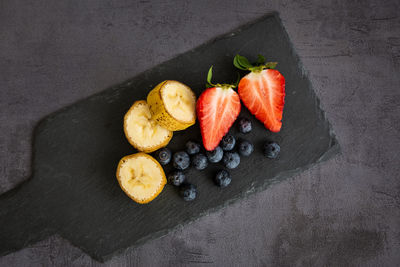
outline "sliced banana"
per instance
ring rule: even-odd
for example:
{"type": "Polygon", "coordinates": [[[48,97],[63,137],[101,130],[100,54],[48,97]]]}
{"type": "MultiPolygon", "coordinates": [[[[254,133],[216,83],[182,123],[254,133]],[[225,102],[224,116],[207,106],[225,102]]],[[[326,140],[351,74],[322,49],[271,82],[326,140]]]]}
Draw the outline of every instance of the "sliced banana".
{"type": "Polygon", "coordinates": [[[171,131],[183,130],[194,124],[196,119],[196,113],[195,109],[196,103],[196,97],[193,91],[186,85],[177,81],[167,80],[157,85],[147,96],[147,99],[153,119],[157,121],[160,125],[171,131]]]}
{"type": "Polygon", "coordinates": [[[125,156],[119,162],[116,175],[121,188],[127,195],[137,203],[144,204],[151,201],[161,193],[167,181],[165,174],[161,166],[154,158],[147,154],[141,152],[136,154],[125,156]]]}
{"type": "Polygon", "coordinates": [[[152,119],[152,115],[146,102],[147,101],[141,100],[135,102],[126,114],[124,118],[124,130],[126,137],[131,144],[133,146],[140,151],[148,153],[152,152],[158,149],[167,145],[171,139],[173,134],[172,132],[159,125],[156,121],[152,119]]]}

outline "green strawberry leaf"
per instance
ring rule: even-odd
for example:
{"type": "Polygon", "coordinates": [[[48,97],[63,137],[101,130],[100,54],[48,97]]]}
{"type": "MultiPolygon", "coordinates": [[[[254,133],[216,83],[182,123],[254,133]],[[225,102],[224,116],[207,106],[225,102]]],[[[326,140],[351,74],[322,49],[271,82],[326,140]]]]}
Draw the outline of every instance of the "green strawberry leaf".
{"type": "Polygon", "coordinates": [[[236,55],[234,58],[233,63],[236,68],[243,70],[247,70],[247,69],[241,66],[238,60],[238,56],[240,55],[236,55]]]}
{"type": "Polygon", "coordinates": [[[265,57],[259,54],[256,62],[254,67],[249,61],[248,60],[248,59],[243,56],[240,56],[238,53],[234,58],[233,63],[236,68],[243,70],[248,70],[252,72],[259,72],[263,70],[264,69],[274,69],[278,63],[276,62],[269,62],[265,63],[265,57]]]}
{"type": "Polygon", "coordinates": [[[248,69],[254,66],[249,62],[247,58],[243,56],[237,55],[237,60],[240,65],[244,68],[248,69]]]}
{"type": "Polygon", "coordinates": [[[244,57],[237,54],[234,59],[234,63],[233,61],[234,66],[242,70],[247,70],[252,67],[253,67],[251,63],[244,57]]]}
{"type": "Polygon", "coordinates": [[[207,78],[207,82],[210,84],[211,84],[212,74],[212,70],[213,66],[211,66],[208,72],[207,78]]]}
{"type": "Polygon", "coordinates": [[[277,66],[278,62],[268,62],[264,64],[263,67],[269,69],[273,69],[277,66]]]}
{"type": "Polygon", "coordinates": [[[207,88],[215,86],[214,83],[213,85],[211,81],[212,77],[212,70],[213,66],[211,66],[208,72],[207,77],[207,84],[210,86],[207,86],[207,88]]]}
{"type": "Polygon", "coordinates": [[[211,82],[212,76],[212,72],[213,66],[211,66],[208,72],[207,79],[206,88],[219,87],[225,88],[226,89],[238,87],[237,86],[240,80],[240,74],[238,73],[237,72],[238,76],[236,83],[234,84],[229,84],[221,83],[223,84],[218,83],[214,84],[211,82]]]}
{"type": "Polygon", "coordinates": [[[265,57],[260,54],[259,53],[256,63],[257,65],[261,65],[264,64],[265,60],[265,57]]]}

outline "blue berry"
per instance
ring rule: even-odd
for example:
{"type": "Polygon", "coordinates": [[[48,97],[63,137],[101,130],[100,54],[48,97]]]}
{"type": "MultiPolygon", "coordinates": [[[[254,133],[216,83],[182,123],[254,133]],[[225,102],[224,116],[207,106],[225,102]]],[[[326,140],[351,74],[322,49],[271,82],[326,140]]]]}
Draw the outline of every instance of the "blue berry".
{"type": "Polygon", "coordinates": [[[240,161],[240,157],[238,153],[236,152],[226,152],[223,157],[223,162],[226,168],[227,167],[229,169],[233,169],[237,167],[239,165],[240,161]]]}
{"type": "Polygon", "coordinates": [[[229,151],[233,149],[235,145],[236,141],[234,136],[230,134],[223,136],[221,143],[221,146],[224,151],[229,151]]]}
{"type": "Polygon", "coordinates": [[[160,148],[156,153],[156,158],[161,165],[166,165],[170,162],[171,158],[171,151],[167,148],[160,148]]]}
{"type": "Polygon", "coordinates": [[[168,182],[171,184],[175,186],[180,186],[185,180],[185,176],[183,172],[181,171],[174,171],[168,175],[168,182]]]}
{"type": "Polygon", "coordinates": [[[180,194],[186,202],[187,201],[191,201],[195,199],[197,195],[197,188],[195,185],[187,183],[185,183],[181,185],[180,190],[180,194]]]}
{"type": "Polygon", "coordinates": [[[188,154],[184,151],[180,151],[173,154],[173,167],[179,170],[183,170],[188,168],[190,164],[190,159],[188,154]]]}
{"type": "Polygon", "coordinates": [[[263,150],[264,154],[267,158],[274,159],[279,155],[280,151],[280,146],[275,142],[265,142],[263,150]]]}
{"type": "Polygon", "coordinates": [[[238,152],[239,150],[240,155],[244,156],[248,156],[254,151],[254,147],[252,143],[246,140],[241,140],[239,143],[238,148],[238,152]]]}
{"type": "Polygon", "coordinates": [[[201,145],[199,143],[192,141],[188,141],[186,144],[186,151],[189,155],[193,155],[199,153],[200,151],[201,145]]]}
{"type": "Polygon", "coordinates": [[[192,157],[192,164],[197,170],[201,170],[205,169],[208,165],[208,161],[206,156],[202,153],[198,153],[192,157]]]}
{"type": "Polygon", "coordinates": [[[216,163],[222,160],[223,155],[223,151],[221,147],[219,146],[218,146],[212,151],[207,151],[206,154],[208,158],[208,160],[212,163],[216,163]]]}
{"type": "Polygon", "coordinates": [[[250,120],[246,118],[240,118],[238,122],[239,127],[239,131],[244,134],[251,132],[252,128],[252,124],[250,120]]]}
{"type": "Polygon", "coordinates": [[[231,183],[231,177],[228,171],[224,170],[219,170],[214,179],[215,182],[218,186],[223,188],[227,186],[231,183]]]}

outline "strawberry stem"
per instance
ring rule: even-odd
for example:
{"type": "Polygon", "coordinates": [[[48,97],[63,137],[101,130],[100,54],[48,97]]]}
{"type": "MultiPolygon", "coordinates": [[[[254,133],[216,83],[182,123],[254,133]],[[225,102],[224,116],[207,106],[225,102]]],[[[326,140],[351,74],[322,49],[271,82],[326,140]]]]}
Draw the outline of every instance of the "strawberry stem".
{"type": "Polygon", "coordinates": [[[214,84],[211,82],[212,76],[212,70],[213,66],[211,66],[208,72],[207,79],[206,87],[208,88],[213,87],[221,87],[223,89],[236,88],[240,79],[240,76],[238,72],[238,79],[236,83],[234,84],[219,84],[221,83],[214,84]]]}

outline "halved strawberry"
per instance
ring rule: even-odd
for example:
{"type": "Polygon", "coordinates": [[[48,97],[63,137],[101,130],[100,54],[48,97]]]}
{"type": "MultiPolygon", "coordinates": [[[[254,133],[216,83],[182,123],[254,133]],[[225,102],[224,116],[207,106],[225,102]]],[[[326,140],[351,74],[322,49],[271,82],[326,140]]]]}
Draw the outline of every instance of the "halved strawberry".
{"type": "Polygon", "coordinates": [[[259,56],[259,66],[254,66],[249,63],[247,59],[241,56],[237,55],[234,60],[234,65],[243,70],[248,70],[252,71],[241,79],[238,86],[238,91],[240,98],[249,111],[256,116],[256,118],[262,122],[266,128],[273,132],[279,132],[282,125],[282,117],[284,105],[285,91],[285,80],[282,74],[278,70],[273,69],[277,63],[271,62],[264,64],[260,62],[265,60],[262,56],[259,56]]]}
{"type": "Polygon", "coordinates": [[[235,85],[225,84],[211,84],[211,76],[212,68],[211,66],[208,76],[208,82],[212,87],[205,90],[200,96],[197,101],[196,109],[201,131],[204,146],[206,150],[211,151],[217,147],[223,137],[228,131],[240,113],[241,107],[239,95],[232,89],[236,86],[235,85]]]}

